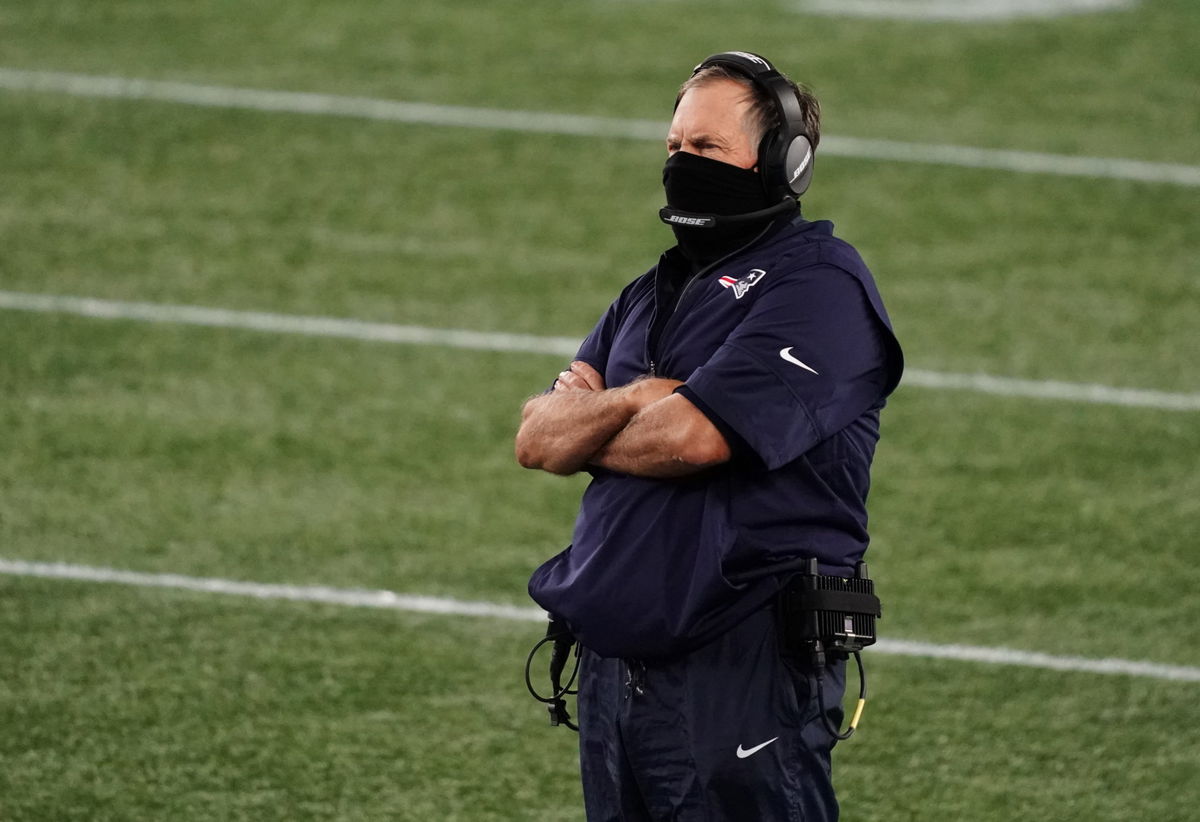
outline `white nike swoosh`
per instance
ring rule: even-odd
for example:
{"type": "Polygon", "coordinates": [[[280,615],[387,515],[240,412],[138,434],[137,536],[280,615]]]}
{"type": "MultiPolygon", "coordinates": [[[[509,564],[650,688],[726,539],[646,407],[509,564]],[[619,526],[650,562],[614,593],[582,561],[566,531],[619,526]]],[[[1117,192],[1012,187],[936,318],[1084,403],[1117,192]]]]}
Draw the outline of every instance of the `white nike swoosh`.
{"type": "Polygon", "coordinates": [[[779,353],[784,360],[796,365],[815,374],[820,375],[817,371],[790,354],[792,347],[789,346],[782,349],[779,353]]]}
{"type": "Polygon", "coordinates": [[[743,759],[753,755],[754,754],[777,740],[780,737],[775,737],[749,749],[743,749],[740,743],[736,752],[738,759],[743,759]]]}

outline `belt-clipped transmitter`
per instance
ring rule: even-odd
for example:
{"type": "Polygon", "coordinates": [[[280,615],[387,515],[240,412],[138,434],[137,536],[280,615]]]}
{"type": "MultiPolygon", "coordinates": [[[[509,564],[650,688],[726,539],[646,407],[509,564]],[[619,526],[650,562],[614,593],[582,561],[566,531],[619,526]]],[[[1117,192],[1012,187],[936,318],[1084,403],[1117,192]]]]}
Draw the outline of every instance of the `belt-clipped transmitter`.
{"type": "Polygon", "coordinates": [[[853,715],[845,733],[833,726],[824,710],[819,711],[827,729],[837,739],[847,739],[853,734],[862,715],[866,700],[866,677],[859,651],[876,642],[875,622],[881,615],[881,606],[864,562],[856,563],[853,577],[842,577],[820,574],[817,559],[805,559],[798,573],[791,577],[778,597],[778,613],[784,647],[800,658],[809,660],[815,673],[818,704],[823,705],[823,676],[827,660],[855,658],[859,674],[859,698],[853,715]]]}

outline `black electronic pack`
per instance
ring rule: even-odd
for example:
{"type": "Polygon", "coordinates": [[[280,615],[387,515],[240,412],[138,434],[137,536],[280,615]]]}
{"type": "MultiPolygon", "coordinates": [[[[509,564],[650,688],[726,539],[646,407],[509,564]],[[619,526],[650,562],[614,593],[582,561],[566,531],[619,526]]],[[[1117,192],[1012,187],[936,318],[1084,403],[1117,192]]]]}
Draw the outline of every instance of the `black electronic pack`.
{"type": "Polygon", "coordinates": [[[779,596],[779,612],[785,646],[795,651],[808,651],[815,640],[821,642],[825,653],[843,658],[876,642],[875,622],[881,615],[881,603],[874,593],[874,583],[868,576],[866,562],[857,563],[852,577],[843,577],[820,574],[817,559],[807,559],[799,572],[790,578],[779,596]]]}
{"type": "Polygon", "coordinates": [[[834,727],[825,712],[821,710],[821,717],[830,733],[838,739],[847,739],[856,729],[866,703],[866,677],[859,651],[876,642],[875,622],[881,615],[881,606],[864,562],[856,563],[853,576],[845,577],[820,574],[817,559],[803,560],[800,570],[788,580],[779,594],[777,604],[782,643],[786,650],[810,663],[814,671],[819,705],[824,704],[823,691],[824,672],[828,659],[847,659],[852,655],[857,663],[860,685],[857,705],[846,732],[834,727]]]}

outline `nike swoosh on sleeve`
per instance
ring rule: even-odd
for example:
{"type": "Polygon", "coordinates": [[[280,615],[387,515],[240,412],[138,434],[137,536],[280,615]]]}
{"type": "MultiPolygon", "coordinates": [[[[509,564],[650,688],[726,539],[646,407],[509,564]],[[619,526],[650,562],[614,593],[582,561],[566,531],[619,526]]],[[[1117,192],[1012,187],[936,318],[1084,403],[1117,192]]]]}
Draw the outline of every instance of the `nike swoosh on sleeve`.
{"type": "Polygon", "coordinates": [[[780,350],[779,354],[781,358],[810,372],[816,375],[820,375],[817,371],[808,365],[791,355],[792,346],[788,346],[780,350]]]}

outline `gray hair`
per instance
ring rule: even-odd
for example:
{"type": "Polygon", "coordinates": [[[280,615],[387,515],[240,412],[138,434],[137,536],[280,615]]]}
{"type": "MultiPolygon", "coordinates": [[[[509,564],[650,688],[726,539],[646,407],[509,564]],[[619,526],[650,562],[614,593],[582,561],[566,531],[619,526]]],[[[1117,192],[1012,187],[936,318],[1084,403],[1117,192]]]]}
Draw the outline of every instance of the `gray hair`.
{"type": "MultiPolygon", "coordinates": [[[[725,79],[735,81],[745,88],[750,107],[746,115],[745,126],[757,145],[768,130],[780,125],[780,117],[774,102],[769,94],[745,75],[722,65],[711,65],[699,71],[682,84],[676,99],[676,105],[687,91],[725,79]]],[[[820,138],[820,108],[818,100],[811,91],[785,77],[788,84],[793,90],[799,103],[804,124],[812,146],[816,148],[820,138]]]]}

